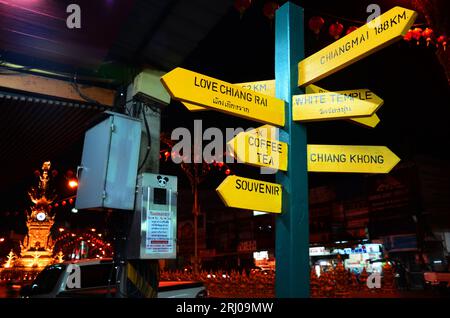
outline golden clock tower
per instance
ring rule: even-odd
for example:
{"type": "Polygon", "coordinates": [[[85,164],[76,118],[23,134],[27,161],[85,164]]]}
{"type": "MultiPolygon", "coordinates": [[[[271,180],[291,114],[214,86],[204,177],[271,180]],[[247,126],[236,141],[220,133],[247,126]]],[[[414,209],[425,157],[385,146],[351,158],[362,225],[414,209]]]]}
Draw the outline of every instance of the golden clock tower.
{"type": "Polygon", "coordinates": [[[21,245],[21,254],[18,261],[25,267],[33,267],[42,268],[53,262],[53,249],[54,243],[51,238],[50,231],[54,223],[54,216],[50,216],[50,205],[56,197],[54,196],[50,198],[49,189],[49,174],[51,163],[48,161],[42,165],[42,173],[39,177],[39,184],[37,188],[33,187],[29,193],[29,196],[33,204],[31,212],[27,217],[27,223],[28,233],[21,245]]]}

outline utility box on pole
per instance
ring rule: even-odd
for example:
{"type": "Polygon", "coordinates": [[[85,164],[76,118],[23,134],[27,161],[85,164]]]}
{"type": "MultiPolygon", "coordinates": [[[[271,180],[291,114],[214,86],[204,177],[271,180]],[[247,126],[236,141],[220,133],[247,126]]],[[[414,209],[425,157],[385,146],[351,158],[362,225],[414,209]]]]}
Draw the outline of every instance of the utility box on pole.
{"type": "Polygon", "coordinates": [[[135,210],[131,226],[129,237],[127,244],[127,259],[172,259],[176,258],[177,240],[177,177],[159,174],[145,173],[138,176],[135,210]]]}
{"type": "Polygon", "coordinates": [[[81,163],[77,171],[79,185],[75,205],[76,209],[107,209],[134,210],[135,193],[137,172],[141,137],[141,124],[139,120],[121,114],[110,112],[105,112],[106,118],[86,132],[81,163]]]}

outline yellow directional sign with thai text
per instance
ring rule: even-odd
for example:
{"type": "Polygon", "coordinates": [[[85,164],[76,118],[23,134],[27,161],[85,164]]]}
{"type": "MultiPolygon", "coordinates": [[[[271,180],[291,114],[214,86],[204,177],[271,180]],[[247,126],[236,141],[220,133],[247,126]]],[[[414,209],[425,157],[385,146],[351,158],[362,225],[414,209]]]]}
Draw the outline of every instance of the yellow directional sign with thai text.
{"type": "Polygon", "coordinates": [[[226,206],[230,207],[268,212],[277,213],[281,213],[282,209],[282,186],[278,184],[241,177],[233,175],[227,177],[219,186],[216,191],[226,206]]]}
{"type": "Polygon", "coordinates": [[[394,153],[384,146],[353,146],[331,145],[307,145],[308,172],[323,172],[358,173],[388,173],[397,165],[400,160],[394,153]]]}
{"type": "Polygon", "coordinates": [[[355,90],[351,90],[310,94],[295,95],[292,97],[293,117],[293,121],[314,121],[340,119],[354,117],[371,116],[383,104],[383,100],[368,89],[359,89],[355,90]]]}
{"type": "MultiPolygon", "coordinates": [[[[268,80],[264,81],[258,81],[252,82],[236,83],[235,85],[242,87],[242,88],[251,90],[266,95],[270,96],[275,97],[275,80],[268,80]]],[[[208,108],[185,102],[183,102],[183,104],[188,110],[192,112],[209,110],[208,108]]]]}
{"type": "MultiPolygon", "coordinates": [[[[373,114],[373,115],[365,117],[359,117],[349,118],[348,120],[366,127],[373,128],[377,126],[380,121],[379,117],[375,114],[373,114]]],[[[322,93],[329,92],[329,91],[315,85],[311,84],[312,85],[308,85],[305,89],[306,94],[322,93]]]]}
{"type": "Polygon", "coordinates": [[[298,67],[298,86],[304,86],[313,83],[367,56],[403,38],[403,37],[413,24],[417,16],[415,11],[396,6],[377,18],[329,45],[323,49],[299,62],[298,67]]]}
{"type": "Polygon", "coordinates": [[[266,124],[266,125],[261,126],[253,129],[247,130],[247,133],[255,134],[261,137],[278,140],[279,136],[279,128],[276,127],[271,125],[266,124]]]}
{"type": "Polygon", "coordinates": [[[241,132],[227,143],[237,158],[238,162],[242,162],[248,164],[260,167],[266,167],[286,171],[287,169],[288,155],[288,144],[286,143],[275,140],[265,137],[260,133],[263,129],[257,129],[247,132],[241,132]]]}
{"type": "Polygon", "coordinates": [[[285,102],[280,99],[259,93],[207,76],[181,68],[177,68],[162,76],[161,81],[168,91],[172,98],[211,108],[229,114],[255,121],[272,124],[279,126],[284,126],[285,120],[285,102]]]}

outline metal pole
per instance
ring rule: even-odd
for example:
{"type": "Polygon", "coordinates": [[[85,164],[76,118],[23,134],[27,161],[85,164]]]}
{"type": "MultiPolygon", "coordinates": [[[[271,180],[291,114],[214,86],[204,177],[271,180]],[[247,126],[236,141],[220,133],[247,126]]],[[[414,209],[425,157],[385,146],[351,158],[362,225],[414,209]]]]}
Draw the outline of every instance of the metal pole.
{"type": "Polygon", "coordinates": [[[193,177],[194,182],[193,187],[194,201],[193,205],[194,225],[194,259],[193,270],[196,275],[198,272],[198,217],[199,213],[198,200],[198,185],[199,181],[198,171],[198,167],[196,163],[194,163],[194,179],[193,177]]]}
{"type": "Polygon", "coordinates": [[[276,97],[286,101],[286,122],[284,130],[280,132],[280,140],[289,143],[288,164],[288,172],[277,172],[276,180],[283,186],[283,210],[281,215],[276,217],[276,246],[275,250],[276,262],[276,297],[287,298],[304,298],[309,297],[309,225],[308,202],[307,157],[307,147],[306,128],[298,123],[292,121],[292,96],[305,92],[297,87],[298,73],[297,63],[304,58],[304,15],[303,8],[288,2],[276,11],[275,63],[276,97]]]}

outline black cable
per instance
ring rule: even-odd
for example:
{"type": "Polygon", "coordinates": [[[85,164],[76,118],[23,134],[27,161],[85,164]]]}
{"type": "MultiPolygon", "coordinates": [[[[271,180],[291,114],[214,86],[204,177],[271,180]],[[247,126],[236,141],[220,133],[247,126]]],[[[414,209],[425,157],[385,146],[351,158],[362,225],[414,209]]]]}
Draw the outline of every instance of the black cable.
{"type": "MultiPolygon", "coordinates": [[[[144,158],[138,169],[138,172],[142,169],[147,160],[148,157],[150,153],[151,147],[151,138],[150,131],[146,116],[145,111],[145,107],[140,108],[142,109],[141,110],[143,117],[147,135],[147,139],[148,143],[147,146],[147,150],[144,158]]],[[[140,103],[141,105],[142,106],[142,103],[140,103]]]]}
{"type": "MultiPolygon", "coordinates": [[[[115,265],[114,257],[113,259],[111,269],[109,275],[107,289],[107,297],[112,296],[111,293],[111,287],[112,275],[114,271],[115,265]]],[[[117,270],[116,272],[116,282],[117,282],[117,270]]],[[[115,282],[116,288],[117,291],[117,283],[116,284],[115,282]]]]}
{"type": "Polygon", "coordinates": [[[78,75],[74,74],[73,81],[72,85],[81,98],[85,100],[86,102],[91,103],[96,105],[100,105],[100,104],[97,100],[93,99],[86,95],[81,92],[78,85],[77,80],[77,76],[78,75]]]}

